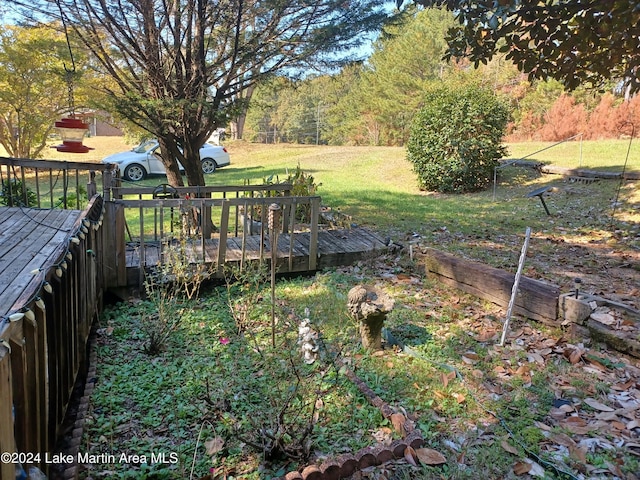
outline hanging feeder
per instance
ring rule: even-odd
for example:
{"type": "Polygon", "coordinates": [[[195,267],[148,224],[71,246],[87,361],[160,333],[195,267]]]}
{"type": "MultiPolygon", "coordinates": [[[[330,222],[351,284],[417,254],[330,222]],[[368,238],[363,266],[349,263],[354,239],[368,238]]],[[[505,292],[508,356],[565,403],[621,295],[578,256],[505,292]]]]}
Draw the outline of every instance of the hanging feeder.
{"type": "Polygon", "coordinates": [[[55,147],[57,151],[68,153],[85,153],[93,149],[82,144],[85,133],[89,130],[89,125],[85,123],[80,119],[75,117],[75,107],[73,87],[73,83],[76,72],[76,68],[73,53],[69,39],[65,17],[60,0],[55,0],[59,10],[64,29],[66,41],[73,68],[69,69],[65,63],[64,68],[66,73],[65,77],[68,90],[69,110],[70,116],[55,122],[54,126],[62,140],[62,144],[55,147]]]}
{"type": "Polygon", "coordinates": [[[55,147],[57,151],[69,153],[86,153],[93,148],[83,145],[83,139],[88,129],[88,125],[77,118],[67,117],[55,122],[55,127],[61,138],[63,143],[55,147]]]}

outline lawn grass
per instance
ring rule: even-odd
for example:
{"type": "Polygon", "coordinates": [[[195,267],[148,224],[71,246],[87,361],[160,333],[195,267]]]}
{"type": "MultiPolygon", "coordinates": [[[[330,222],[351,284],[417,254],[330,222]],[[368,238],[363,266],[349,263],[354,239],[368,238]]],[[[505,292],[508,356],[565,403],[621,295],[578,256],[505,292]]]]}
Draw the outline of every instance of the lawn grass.
{"type": "MultiPolygon", "coordinates": [[[[101,318],[97,377],[81,452],[93,455],[123,453],[145,455],[147,460],[94,463],[79,478],[121,478],[263,480],[367,446],[400,437],[389,420],[384,419],[332,362],[338,357],[387,403],[413,420],[429,447],[446,455],[446,465],[414,467],[400,460],[379,472],[389,479],[476,479],[480,473],[488,478],[517,478],[512,471],[517,460],[543,458],[550,478],[554,478],[552,464],[565,471],[584,471],[587,465],[578,458],[549,450],[552,439],[570,433],[554,425],[549,416],[558,392],[575,402],[591,396],[606,402],[607,386],[580,364],[573,367],[563,352],[575,349],[563,338],[564,332],[514,318],[510,340],[504,349],[496,345],[501,323],[499,309],[420,277],[406,257],[399,260],[392,255],[359,264],[357,269],[343,268],[305,278],[281,279],[276,286],[276,348],[271,345],[269,286],[244,281],[237,287],[206,288],[196,301],[179,306],[180,328],[169,338],[163,351],[150,356],[143,348],[148,339],[145,323],[157,308],[152,301],[125,302],[107,310],[101,318]],[[418,353],[412,356],[388,345],[380,355],[362,350],[356,323],[348,315],[345,298],[350,287],[366,279],[393,295],[397,304],[384,325],[395,338],[418,353]],[[250,446],[286,427],[294,427],[281,438],[286,443],[302,430],[313,417],[312,456],[306,460],[268,456],[250,446]],[[303,364],[297,341],[298,323],[306,310],[322,341],[321,357],[312,365],[303,364]],[[527,357],[543,345],[553,345],[556,353],[546,353],[542,365],[527,357]],[[163,453],[177,461],[165,464],[149,462],[152,453],[163,453]],[[230,312],[247,311],[248,315],[241,323],[230,312]]],[[[640,465],[632,454],[604,449],[592,452],[588,466],[612,462],[630,474],[640,465]]],[[[614,358],[611,375],[624,378],[624,365],[614,358]]],[[[605,351],[597,354],[607,364],[605,351]]]]}
{"type": "MultiPolygon", "coordinates": [[[[193,471],[195,478],[265,480],[309,463],[375,443],[380,437],[398,438],[391,426],[331,364],[336,354],[385,401],[410,415],[429,446],[445,454],[448,463],[441,467],[398,465],[380,473],[391,479],[474,478],[515,478],[513,462],[538,455],[565,470],[585,472],[587,462],[561,451],[549,455],[548,434],[539,427],[547,421],[557,392],[578,403],[587,396],[606,401],[607,386],[591,371],[571,365],[564,353],[571,349],[563,332],[514,318],[512,341],[503,349],[495,345],[503,314],[496,307],[429,281],[409,258],[406,248],[402,254],[391,254],[307,278],[281,279],[276,286],[276,349],[271,345],[270,294],[267,282],[242,281],[230,290],[223,287],[204,289],[198,300],[176,310],[181,325],[158,355],[145,354],[145,322],[155,305],[146,301],[132,301],[108,310],[101,320],[98,375],[82,449],[88,452],[177,453],[178,462],[169,465],[133,463],[93,465],[81,478],[188,478],[193,471]],[[346,312],[346,292],[358,282],[373,282],[395,297],[396,305],[386,324],[391,334],[416,351],[417,357],[390,347],[377,356],[361,349],[357,327],[346,312]],[[312,459],[268,458],[248,445],[274,434],[281,411],[298,432],[313,415],[313,406],[317,407],[312,459]],[[306,308],[326,348],[324,357],[312,367],[300,364],[297,328],[306,308]],[[530,352],[544,351],[550,339],[554,348],[542,365],[529,359],[530,352]],[[215,438],[225,440],[221,450],[211,447],[215,438]]],[[[401,148],[268,145],[229,142],[232,164],[207,177],[207,184],[260,183],[268,177],[283,179],[298,166],[315,177],[323,203],[352,216],[355,223],[369,226],[405,244],[416,241],[514,271],[526,226],[534,231],[526,274],[568,287],[575,270],[591,267],[558,258],[558,243],[578,250],[585,245],[601,245],[608,256],[611,249],[637,248],[640,237],[640,197],[634,182],[602,181],[591,184],[571,184],[559,176],[542,176],[526,168],[503,168],[497,189],[462,196],[421,193],[401,148]],[[538,199],[525,194],[542,185],[552,189],[547,201],[553,215],[547,217],[538,199]],[[614,217],[610,206],[620,187],[620,204],[614,217]]],[[[630,474],[640,468],[634,455],[601,449],[589,453],[588,466],[614,464],[630,474]]],[[[165,182],[163,176],[144,180],[148,186],[165,182]]],[[[561,427],[553,426],[552,435],[567,434],[561,427]]],[[[589,168],[616,166],[610,161],[589,168]]],[[[623,377],[623,366],[610,371],[623,377]]],[[[293,440],[288,433],[280,438],[286,443],[293,440]]],[[[539,148],[526,143],[523,152],[539,148]]]]}
{"type": "Polygon", "coordinates": [[[640,146],[637,139],[630,140],[612,140],[592,140],[584,141],[578,140],[557,144],[553,142],[525,142],[508,144],[508,157],[514,159],[525,158],[561,167],[572,168],[599,169],[609,171],[621,171],[627,161],[626,170],[631,171],[640,171],[640,146]]]}

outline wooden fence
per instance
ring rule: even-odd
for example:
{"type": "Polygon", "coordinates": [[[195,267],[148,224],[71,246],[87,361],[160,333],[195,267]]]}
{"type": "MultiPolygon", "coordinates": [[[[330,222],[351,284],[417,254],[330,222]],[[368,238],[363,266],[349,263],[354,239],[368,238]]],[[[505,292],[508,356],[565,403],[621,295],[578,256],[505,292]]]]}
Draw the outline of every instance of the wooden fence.
{"type": "MultiPolygon", "coordinates": [[[[0,322],[0,451],[23,455],[16,457],[25,468],[32,463],[46,473],[49,466],[45,460],[45,454],[52,451],[59,435],[76,380],[86,366],[87,341],[92,324],[101,309],[103,288],[103,264],[95,253],[103,250],[103,198],[94,195],[83,212],[71,213],[76,219],[69,233],[63,235],[63,241],[50,247],[51,252],[32,276],[12,305],[2,305],[4,314],[0,322]]],[[[0,462],[0,479],[15,479],[15,463],[0,462]]]]}
{"type": "MultiPolygon", "coordinates": [[[[41,161],[0,157],[1,204],[25,212],[31,207],[42,209],[64,208],[69,210],[65,218],[75,218],[72,233],[50,248],[51,252],[31,279],[17,290],[17,300],[1,305],[4,312],[0,318],[0,452],[15,453],[26,468],[31,463],[47,473],[46,453],[51,453],[60,434],[76,380],[86,366],[87,341],[93,321],[101,311],[103,293],[108,287],[126,286],[126,245],[134,242],[142,260],[142,271],[146,265],[146,246],[154,242],[160,245],[185,234],[195,247],[200,244],[203,256],[217,240],[217,248],[210,259],[220,269],[228,255],[226,238],[230,236],[238,237],[242,245],[242,256],[248,255],[247,243],[250,236],[265,238],[269,206],[274,203],[280,206],[282,219],[278,224],[278,231],[289,235],[291,263],[295,232],[303,228],[311,239],[309,246],[309,269],[315,269],[320,197],[290,197],[291,184],[226,187],[187,187],[175,189],[168,186],[122,188],[111,166],[96,163],[41,161]],[[302,226],[299,212],[305,212],[309,220],[302,226]]],[[[15,478],[15,464],[0,461],[0,480],[15,478]]]]}
{"type": "Polygon", "coordinates": [[[115,166],[98,163],[22,159],[7,157],[0,157],[0,184],[2,205],[43,208],[81,209],[85,207],[88,200],[99,192],[104,192],[110,189],[116,174],[115,166]],[[101,172],[100,176],[95,174],[101,172]]]}

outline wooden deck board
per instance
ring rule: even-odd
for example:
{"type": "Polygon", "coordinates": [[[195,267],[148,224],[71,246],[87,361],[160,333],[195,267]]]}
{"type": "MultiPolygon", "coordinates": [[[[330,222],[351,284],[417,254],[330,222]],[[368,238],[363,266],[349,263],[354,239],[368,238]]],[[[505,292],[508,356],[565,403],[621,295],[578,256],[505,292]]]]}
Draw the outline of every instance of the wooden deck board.
{"type": "MultiPolygon", "coordinates": [[[[372,232],[361,227],[347,230],[323,230],[318,233],[318,267],[323,268],[350,264],[367,254],[385,249],[385,243],[372,232]]],[[[278,239],[278,273],[303,273],[308,271],[308,260],[310,241],[310,232],[298,232],[294,234],[293,249],[293,258],[289,260],[290,240],[290,234],[279,234],[278,239]]],[[[226,264],[239,264],[242,258],[242,237],[231,237],[227,237],[226,264]]],[[[260,259],[260,235],[254,235],[245,237],[245,262],[260,259]]],[[[215,238],[206,240],[206,256],[207,262],[212,262],[217,256],[219,239],[215,238]]],[[[146,266],[150,267],[158,263],[159,258],[157,245],[147,243],[146,266]]],[[[127,254],[127,268],[138,270],[140,258],[134,246],[129,246],[127,254]]],[[[265,245],[263,251],[263,257],[267,262],[271,258],[270,247],[270,239],[265,236],[265,245]]],[[[202,256],[201,246],[198,242],[192,246],[193,250],[192,258],[200,260],[202,256]]],[[[128,278],[136,278],[131,273],[128,278]]]]}
{"type": "Polygon", "coordinates": [[[23,293],[30,283],[37,283],[41,280],[30,272],[38,269],[47,270],[59,260],[59,256],[66,250],[70,230],[81,215],[82,211],[72,210],[45,210],[10,207],[2,207],[0,211],[0,315],[4,315],[11,310],[15,302],[23,293]]]}

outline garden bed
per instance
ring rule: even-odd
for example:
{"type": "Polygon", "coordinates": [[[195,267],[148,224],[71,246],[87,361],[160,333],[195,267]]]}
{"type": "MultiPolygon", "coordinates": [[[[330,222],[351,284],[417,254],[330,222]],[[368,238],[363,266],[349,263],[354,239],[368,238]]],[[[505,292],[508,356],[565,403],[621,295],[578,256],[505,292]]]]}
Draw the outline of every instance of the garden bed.
{"type": "MultiPolygon", "coordinates": [[[[111,452],[137,454],[165,453],[177,455],[177,463],[110,462],[81,465],[81,478],[140,478],[144,474],[162,478],[272,478],[324,464],[375,445],[389,445],[403,438],[378,408],[373,407],[331,358],[336,355],[386,403],[408,415],[424,440],[424,446],[442,454],[447,462],[434,467],[402,457],[355,472],[353,478],[431,478],[442,475],[459,478],[477,478],[478,471],[489,477],[514,478],[520,475],[564,471],[575,477],[629,478],[640,469],[638,439],[640,370],[630,360],[561,329],[551,329],[516,317],[505,348],[497,346],[503,311],[495,306],[425,279],[405,257],[393,255],[309,278],[281,281],[276,289],[277,349],[270,348],[269,297],[263,288],[232,291],[222,288],[209,290],[183,313],[185,321],[159,355],[144,354],[145,335],[140,322],[149,307],[146,301],[133,301],[114,308],[103,317],[98,345],[97,381],[90,404],[81,451],[97,454],[111,452]],[[396,299],[396,307],[386,322],[390,332],[416,356],[393,344],[379,354],[371,354],[359,349],[357,329],[346,313],[346,291],[363,280],[377,284],[396,299]],[[302,422],[291,431],[301,432],[314,420],[307,455],[296,459],[270,456],[253,448],[269,429],[272,437],[282,411],[311,413],[292,417],[302,422]],[[309,307],[312,324],[320,333],[328,355],[312,366],[287,367],[296,359],[297,324],[309,307]],[[297,402],[288,396],[298,377],[313,380],[297,402]],[[230,311],[242,311],[241,295],[250,295],[251,313],[239,324],[230,311]],[[286,381],[282,372],[293,374],[286,381]]],[[[282,440],[295,447],[294,438],[283,435],[282,440]]]]}

